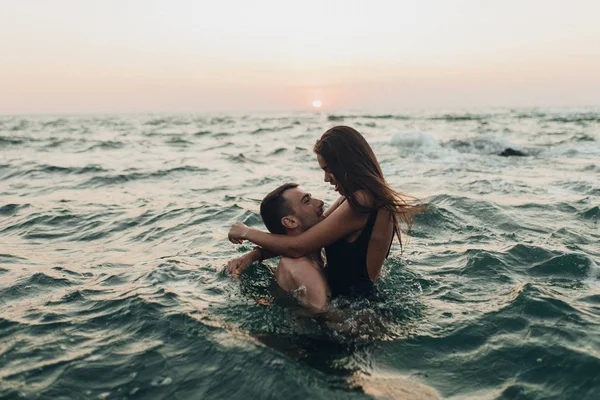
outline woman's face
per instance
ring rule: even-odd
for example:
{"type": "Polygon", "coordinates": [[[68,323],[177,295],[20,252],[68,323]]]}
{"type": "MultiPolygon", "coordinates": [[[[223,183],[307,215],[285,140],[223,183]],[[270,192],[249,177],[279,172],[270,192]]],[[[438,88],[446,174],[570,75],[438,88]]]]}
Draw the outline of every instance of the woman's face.
{"type": "Polygon", "coordinates": [[[319,166],[323,169],[324,173],[324,181],[334,186],[335,191],[337,191],[340,195],[344,195],[343,189],[329,168],[325,160],[320,156],[322,155],[317,154],[317,159],[319,166]]]}

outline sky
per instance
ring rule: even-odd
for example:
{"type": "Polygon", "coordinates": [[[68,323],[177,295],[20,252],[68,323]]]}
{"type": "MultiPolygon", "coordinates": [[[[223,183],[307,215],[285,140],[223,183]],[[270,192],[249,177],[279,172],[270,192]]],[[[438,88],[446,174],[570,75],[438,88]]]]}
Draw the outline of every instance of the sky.
{"type": "Polygon", "coordinates": [[[495,0],[291,1],[271,0],[236,1],[226,0],[117,0],[88,1],[74,0],[0,0],[0,114],[42,113],[300,111],[313,109],[313,101],[320,100],[323,110],[366,110],[395,111],[437,108],[600,105],[600,0],[495,0]]]}

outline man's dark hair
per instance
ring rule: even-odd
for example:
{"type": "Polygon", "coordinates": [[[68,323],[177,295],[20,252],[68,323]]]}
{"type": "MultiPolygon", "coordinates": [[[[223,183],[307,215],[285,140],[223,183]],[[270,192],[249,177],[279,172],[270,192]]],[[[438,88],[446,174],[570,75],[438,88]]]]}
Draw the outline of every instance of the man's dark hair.
{"type": "Polygon", "coordinates": [[[285,183],[266,195],[262,201],[260,207],[260,214],[264,224],[271,233],[278,234],[286,234],[286,228],[282,225],[281,220],[285,216],[293,214],[294,212],[290,205],[283,196],[283,194],[286,190],[298,187],[298,183],[285,183]]]}

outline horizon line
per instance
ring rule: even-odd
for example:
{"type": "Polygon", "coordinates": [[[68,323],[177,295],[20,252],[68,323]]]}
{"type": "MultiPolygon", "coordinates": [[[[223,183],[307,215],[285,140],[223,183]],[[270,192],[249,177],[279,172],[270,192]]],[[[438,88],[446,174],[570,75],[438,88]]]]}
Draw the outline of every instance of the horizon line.
{"type": "Polygon", "coordinates": [[[374,113],[374,115],[401,115],[404,113],[414,113],[441,112],[446,111],[450,112],[474,110],[480,111],[493,109],[510,111],[511,109],[518,110],[553,109],[596,108],[600,108],[600,104],[595,104],[588,103],[584,104],[544,105],[503,105],[459,106],[455,105],[451,106],[413,107],[415,108],[405,107],[401,110],[397,109],[392,110],[388,108],[338,109],[298,109],[276,110],[224,110],[199,110],[195,111],[187,110],[168,111],[164,110],[116,111],[89,111],[81,112],[77,111],[73,112],[66,111],[52,112],[29,112],[7,113],[0,112],[0,117],[33,116],[86,116],[109,115],[150,115],[154,114],[161,115],[169,114],[174,115],[191,114],[195,115],[210,114],[228,114],[233,115],[264,114],[283,114],[287,113],[302,114],[325,114],[332,115],[362,113],[374,113]]]}

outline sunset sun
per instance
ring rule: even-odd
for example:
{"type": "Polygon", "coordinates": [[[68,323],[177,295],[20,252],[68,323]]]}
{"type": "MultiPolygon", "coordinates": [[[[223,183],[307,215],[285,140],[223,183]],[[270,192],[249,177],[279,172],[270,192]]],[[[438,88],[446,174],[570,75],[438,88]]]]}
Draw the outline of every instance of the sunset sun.
{"type": "Polygon", "coordinates": [[[312,102],[312,106],[315,108],[319,108],[323,105],[322,104],[321,100],[315,100],[312,102]]]}

